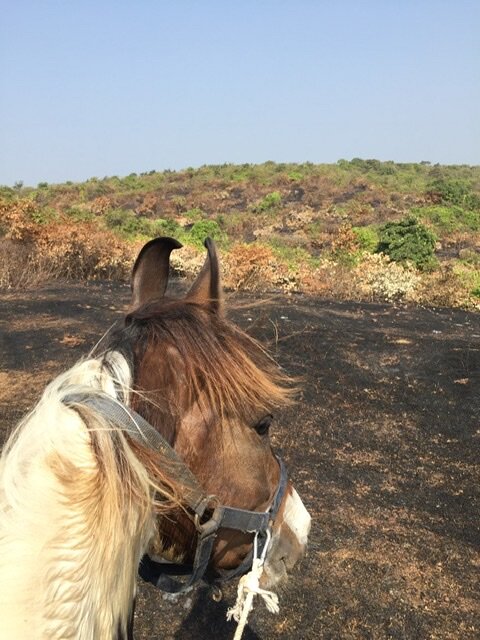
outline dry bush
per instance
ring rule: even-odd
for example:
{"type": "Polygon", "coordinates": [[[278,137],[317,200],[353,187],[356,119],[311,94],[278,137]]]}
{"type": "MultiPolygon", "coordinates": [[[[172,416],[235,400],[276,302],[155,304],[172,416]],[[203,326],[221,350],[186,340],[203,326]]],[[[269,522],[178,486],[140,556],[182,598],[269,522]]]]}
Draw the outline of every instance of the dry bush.
{"type": "Polygon", "coordinates": [[[159,202],[158,201],[158,197],[154,194],[148,192],[143,198],[142,202],[137,206],[135,210],[137,214],[146,216],[153,215],[156,213],[159,202]]]}
{"type": "Polygon", "coordinates": [[[315,268],[308,267],[308,265],[302,265],[299,270],[299,278],[301,289],[307,293],[323,297],[346,300],[349,299],[359,299],[358,286],[354,277],[352,277],[352,268],[346,265],[329,258],[322,260],[319,266],[315,268]]]}
{"type": "Polygon", "coordinates": [[[451,265],[445,265],[439,270],[423,277],[419,287],[412,299],[416,302],[430,306],[447,307],[477,307],[477,303],[472,299],[465,287],[451,265]]]}
{"type": "Polygon", "coordinates": [[[2,255],[0,261],[0,286],[22,288],[36,285],[40,282],[55,278],[78,279],[115,279],[122,280],[128,278],[133,258],[138,248],[122,240],[108,230],[99,229],[97,224],[90,222],[81,222],[73,223],[64,218],[45,224],[38,223],[35,219],[35,204],[28,200],[21,200],[14,202],[0,202],[0,226],[4,234],[2,240],[2,255]]]}
{"type": "Polygon", "coordinates": [[[201,252],[196,248],[188,245],[184,245],[181,250],[172,252],[171,257],[171,267],[174,274],[181,277],[191,279],[197,275],[203,264],[205,259],[205,251],[201,252]]]}
{"type": "Polygon", "coordinates": [[[367,300],[382,300],[390,301],[411,299],[420,281],[420,277],[416,271],[391,262],[388,257],[378,254],[364,254],[360,263],[355,266],[350,266],[332,258],[323,260],[317,268],[311,269],[303,267],[299,273],[301,288],[308,293],[336,299],[367,300]]]}
{"type": "Polygon", "coordinates": [[[288,269],[280,262],[276,258],[270,248],[260,244],[236,244],[223,259],[223,269],[224,283],[227,288],[234,290],[258,291],[276,287],[288,290],[295,286],[295,279],[288,274],[288,269]]]}
{"type": "Polygon", "coordinates": [[[354,278],[357,284],[360,297],[365,298],[379,299],[388,301],[403,300],[412,300],[420,281],[420,276],[414,268],[406,267],[392,261],[386,256],[382,254],[366,254],[361,262],[354,270],[354,278]]]}
{"type": "Polygon", "coordinates": [[[36,251],[43,259],[47,259],[57,277],[71,279],[104,279],[125,280],[129,277],[132,261],[138,248],[122,240],[112,232],[100,229],[93,223],[80,223],[73,225],[61,224],[47,227],[36,241],[36,251]]]}
{"type": "Polygon", "coordinates": [[[36,287],[45,282],[54,278],[52,266],[47,259],[37,253],[35,245],[31,242],[26,242],[18,241],[8,238],[0,238],[0,288],[9,289],[28,289],[36,287]]]}
{"type": "Polygon", "coordinates": [[[336,232],[332,240],[332,253],[353,253],[359,249],[359,241],[350,224],[342,224],[336,232]]]}
{"type": "Polygon", "coordinates": [[[37,235],[39,227],[35,222],[32,216],[35,213],[36,207],[34,202],[28,199],[20,199],[12,202],[4,200],[0,200],[0,229],[6,238],[14,240],[21,240],[30,241],[37,235]]]}
{"type": "Polygon", "coordinates": [[[106,196],[99,196],[89,203],[88,207],[91,212],[97,215],[105,215],[113,206],[112,200],[106,196]]]}

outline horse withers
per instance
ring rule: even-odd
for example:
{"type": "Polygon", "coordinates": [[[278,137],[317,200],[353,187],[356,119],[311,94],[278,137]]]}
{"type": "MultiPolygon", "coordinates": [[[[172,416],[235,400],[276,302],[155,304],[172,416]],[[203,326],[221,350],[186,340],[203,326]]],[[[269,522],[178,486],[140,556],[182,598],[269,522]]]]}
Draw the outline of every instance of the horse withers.
{"type": "MultiPolygon", "coordinates": [[[[268,436],[273,411],[292,401],[290,380],[279,370],[262,348],[225,318],[217,257],[213,242],[206,240],[207,260],[189,292],[180,299],[166,297],[170,252],[182,246],[171,238],[159,238],[146,243],[133,268],[131,307],[122,324],[108,333],[95,352],[49,384],[39,402],[8,439],[0,460],[0,639],[48,639],[103,640],[131,638],[137,568],[157,557],[193,568],[188,585],[202,579],[213,583],[245,573],[252,565],[252,545],[264,544],[265,562],[261,586],[269,589],[283,579],[304,552],[311,519],[271,447],[268,436]]],[[[159,566],[153,562],[153,581],[170,580],[154,573],[159,566]]]]}

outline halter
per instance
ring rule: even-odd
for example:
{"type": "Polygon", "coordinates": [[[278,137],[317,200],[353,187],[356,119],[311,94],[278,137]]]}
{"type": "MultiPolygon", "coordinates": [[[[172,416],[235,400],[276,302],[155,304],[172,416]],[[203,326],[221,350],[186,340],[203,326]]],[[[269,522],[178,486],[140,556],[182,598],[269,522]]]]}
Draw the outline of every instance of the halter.
{"type": "Polygon", "coordinates": [[[212,585],[216,585],[245,574],[251,569],[254,556],[254,547],[236,569],[228,570],[218,570],[218,576],[212,577],[206,574],[215,541],[220,528],[226,528],[257,535],[257,553],[261,555],[270,536],[268,535],[274,522],[285,494],[288,479],[286,468],[281,458],[276,456],[280,469],[280,478],[271,505],[267,511],[261,513],[218,504],[217,497],[206,494],[196,477],[163,436],[138,413],[110,396],[93,393],[72,393],[64,397],[63,404],[76,409],[84,406],[92,408],[117,425],[130,436],[142,444],[146,443],[175,465],[177,479],[187,490],[184,499],[185,504],[194,514],[194,521],[197,532],[197,543],[193,564],[181,564],[157,562],[145,554],[140,563],[139,574],[145,581],[150,582],[160,589],[172,593],[183,592],[202,580],[212,585]],[[173,579],[171,576],[188,575],[184,583],[173,579]]]}

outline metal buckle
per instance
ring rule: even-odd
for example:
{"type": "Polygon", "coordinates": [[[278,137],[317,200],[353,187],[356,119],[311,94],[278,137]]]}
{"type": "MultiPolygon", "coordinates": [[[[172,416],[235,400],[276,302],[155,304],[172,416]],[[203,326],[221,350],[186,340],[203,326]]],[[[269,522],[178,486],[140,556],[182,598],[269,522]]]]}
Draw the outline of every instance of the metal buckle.
{"type": "Polygon", "coordinates": [[[220,528],[223,517],[224,512],[224,508],[221,506],[217,506],[214,510],[211,518],[202,524],[200,521],[200,517],[197,513],[194,520],[196,528],[199,534],[199,538],[202,539],[211,535],[217,531],[220,528]]]}
{"type": "Polygon", "coordinates": [[[204,516],[205,512],[209,507],[213,509],[212,517],[214,517],[215,511],[220,505],[218,497],[215,495],[206,495],[202,500],[195,510],[193,521],[196,529],[198,533],[202,533],[204,526],[208,521],[202,524],[201,519],[204,516]]]}

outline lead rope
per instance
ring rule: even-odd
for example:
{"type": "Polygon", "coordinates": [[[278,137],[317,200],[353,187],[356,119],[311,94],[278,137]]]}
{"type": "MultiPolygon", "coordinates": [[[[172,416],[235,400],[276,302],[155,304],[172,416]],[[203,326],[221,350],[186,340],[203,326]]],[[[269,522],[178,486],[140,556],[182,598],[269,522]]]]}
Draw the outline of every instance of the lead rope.
{"type": "Polygon", "coordinates": [[[268,529],[267,538],[261,556],[258,558],[258,547],[257,543],[258,533],[256,533],[254,541],[254,550],[252,568],[250,572],[245,575],[240,579],[237,591],[237,599],[234,607],[229,608],[227,612],[227,620],[234,619],[238,624],[233,640],[240,640],[244,630],[249,614],[253,607],[253,599],[255,595],[261,595],[269,612],[274,613],[279,613],[278,595],[273,592],[260,588],[259,583],[264,568],[264,564],[268,547],[270,542],[271,534],[268,529]]]}

